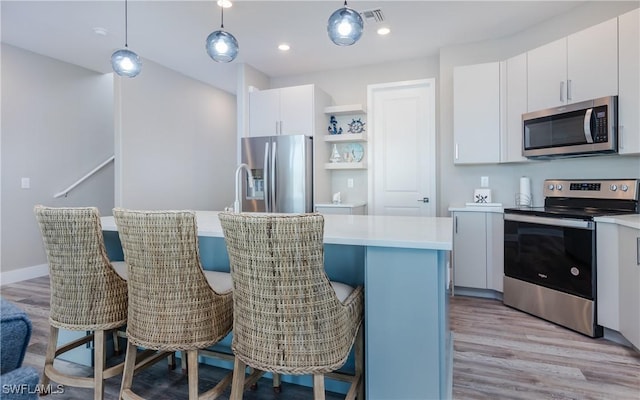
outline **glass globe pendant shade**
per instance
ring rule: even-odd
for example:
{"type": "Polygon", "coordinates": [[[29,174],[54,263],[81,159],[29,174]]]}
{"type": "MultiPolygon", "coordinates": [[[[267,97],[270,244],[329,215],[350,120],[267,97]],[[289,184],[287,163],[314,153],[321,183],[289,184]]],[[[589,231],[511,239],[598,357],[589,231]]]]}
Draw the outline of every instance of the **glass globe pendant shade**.
{"type": "Polygon", "coordinates": [[[206,40],[206,50],[210,57],[215,61],[225,63],[233,61],[237,56],[239,49],[238,43],[235,37],[231,34],[223,30],[218,30],[211,33],[206,40]]]}
{"type": "Polygon", "coordinates": [[[127,48],[123,48],[114,52],[111,58],[111,62],[114,72],[120,76],[128,77],[132,78],[136,76],[141,72],[142,62],[137,54],[127,48]]]}
{"type": "Polygon", "coordinates": [[[345,46],[352,45],[358,41],[362,35],[363,29],[363,20],[358,12],[346,6],[335,11],[329,18],[327,28],[328,34],[333,43],[340,46],[345,46]]]}

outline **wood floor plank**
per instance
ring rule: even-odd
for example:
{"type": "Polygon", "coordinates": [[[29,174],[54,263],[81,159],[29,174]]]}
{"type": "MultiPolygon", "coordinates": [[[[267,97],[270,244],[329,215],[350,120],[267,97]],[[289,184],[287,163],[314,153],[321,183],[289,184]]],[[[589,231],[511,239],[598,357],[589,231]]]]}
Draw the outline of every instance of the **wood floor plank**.
{"type": "MultiPolygon", "coordinates": [[[[640,352],[602,338],[593,339],[506,306],[495,300],[456,296],[450,299],[450,326],[454,334],[453,399],[458,400],[510,399],[517,400],[568,399],[583,400],[640,400],[640,352]]],[[[33,333],[24,363],[42,370],[48,334],[49,277],[42,277],[0,287],[2,296],[24,309],[33,321],[33,333]]],[[[187,398],[187,377],[178,369],[171,372],[163,362],[142,371],[134,383],[134,389],[148,398],[178,400],[187,398]]],[[[312,398],[312,389],[283,383],[283,393],[275,394],[268,379],[262,379],[256,391],[247,391],[244,398],[248,400],[299,400],[312,398]]],[[[199,387],[201,392],[213,387],[229,371],[204,365],[201,368],[199,387]]],[[[51,399],[84,400],[91,397],[91,391],[87,389],[67,388],[63,396],[51,399]]],[[[105,400],[117,399],[120,387],[120,376],[108,379],[105,386],[105,400]]],[[[91,373],[88,368],[56,360],[56,365],[82,375],[91,373]]],[[[327,400],[342,399],[343,395],[327,392],[327,400]]],[[[220,398],[228,400],[228,389],[220,398]]]]}

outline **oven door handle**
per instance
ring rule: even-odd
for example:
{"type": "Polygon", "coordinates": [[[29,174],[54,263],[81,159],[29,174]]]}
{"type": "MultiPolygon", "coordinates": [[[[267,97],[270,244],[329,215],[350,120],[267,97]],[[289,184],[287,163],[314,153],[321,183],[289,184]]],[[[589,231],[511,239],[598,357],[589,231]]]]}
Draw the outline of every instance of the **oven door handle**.
{"type": "Polygon", "coordinates": [[[529,216],[517,214],[504,214],[504,220],[537,224],[582,229],[593,230],[595,229],[595,225],[593,221],[589,221],[573,219],[541,217],[537,216],[529,216]]]}

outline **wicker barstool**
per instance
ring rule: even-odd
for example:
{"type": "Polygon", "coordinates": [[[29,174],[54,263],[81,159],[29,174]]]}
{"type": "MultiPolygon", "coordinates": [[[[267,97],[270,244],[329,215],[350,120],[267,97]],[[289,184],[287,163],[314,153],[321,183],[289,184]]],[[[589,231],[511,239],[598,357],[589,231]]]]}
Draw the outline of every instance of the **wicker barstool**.
{"type": "Polygon", "coordinates": [[[220,213],[219,218],[222,225],[230,261],[233,285],[234,317],[232,349],[236,357],[231,395],[232,400],[242,399],[246,366],[259,370],[288,375],[313,375],[314,399],[324,399],[324,376],[352,382],[346,399],[363,398],[363,341],[362,328],[364,295],[362,287],[352,288],[329,281],[324,268],[323,234],[324,220],[320,214],[307,214],[299,215],[220,213]],[[355,342],[355,375],[331,373],[344,365],[355,342]]]}
{"type": "MultiPolygon", "coordinates": [[[[106,369],[105,332],[124,326],[127,321],[127,284],[114,270],[106,254],[98,210],[94,207],[74,208],[55,208],[36,206],[34,211],[41,230],[48,261],[51,286],[50,309],[50,333],[41,383],[46,387],[51,380],[64,385],[89,388],[94,388],[94,399],[102,399],[104,391],[104,380],[121,373],[123,369],[123,362],[106,369]],[[54,368],[54,359],[61,354],[85,344],[95,339],[94,370],[94,377],[82,377],[65,374],[54,368]],[[57,344],[59,329],[75,331],[92,331],[92,334],[58,347],[57,344]]],[[[116,338],[113,345],[117,345],[116,338]]]]}
{"type": "MultiPolygon", "coordinates": [[[[163,352],[181,351],[187,354],[189,399],[213,399],[219,396],[231,382],[231,373],[210,390],[198,397],[198,351],[214,345],[231,331],[233,311],[232,292],[217,293],[208,283],[200,263],[195,213],[188,211],[136,211],[115,208],[114,215],[128,269],[129,302],[127,332],[128,340],[120,399],[141,399],[132,391],[133,369],[138,346],[163,352]]],[[[219,354],[223,359],[232,360],[232,355],[219,354]]],[[[211,356],[215,353],[208,350],[207,355],[211,356]]]]}

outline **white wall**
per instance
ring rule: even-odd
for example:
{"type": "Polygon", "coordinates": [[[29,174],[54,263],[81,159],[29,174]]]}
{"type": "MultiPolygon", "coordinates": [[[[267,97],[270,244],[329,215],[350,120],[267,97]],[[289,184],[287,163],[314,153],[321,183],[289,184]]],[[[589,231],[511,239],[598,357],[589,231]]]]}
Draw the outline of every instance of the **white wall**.
{"type": "MultiPolygon", "coordinates": [[[[312,83],[329,93],[337,104],[366,103],[366,86],[370,84],[435,77],[439,90],[437,94],[438,119],[436,131],[438,151],[437,170],[438,216],[447,216],[449,205],[459,205],[472,200],[474,189],[480,186],[480,176],[489,176],[494,200],[508,206],[514,204],[520,176],[531,176],[534,200],[538,204],[542,203],[542,182],[548,178],[605,178],[640,177],[640,157],[607,156],[514,164],[457,166],[453,165],[452,78],[454,66],[504,60],[508,58],[621,14],[638,6],[638,2],[626,1],[602,1],[581,3],[569,13],[547,21],[536,27],[507,38],[492,41],[471,43],[442,49],[438,57],[396,62],[351,69],[332,70],[298,76],[271,78],[271,87],[280,87],[312,83]]],[[[341,191],[346,201],[366,200],[368,187],[366,171],[333,171],[332,176],[332,191],[341,191]],[[349,190],[346,183],[348,178],[355,178],[355,187],[349,190]]]]}
{"type": "MultiPolygon", "coordinates": [[[[355,68],[325,71],[312,74],[286,77],[271,78],[271,87],[282,87],[313,83],[326,92],[333,98],[335,105],[362,104],[366,107],[367,101],[367,86],[371,84],[384,83],[429,78],[438,77],[438,57],[432,57],[412,60],[406,60],[355,68]]],[[[343,203],[358,202],[366,202],[368,198],[368,186],[367,171],[349,170],[341,171],[332,171],[331,193],[341,191],[341,199],[343,203]],[[346,182],[350,178],[354,180],[354,188],[349,188],[346,182]]],[[[326,127],[330,126],[327,118],[326,127]]]]}
{"type": "Polygon", "coordinates": [[[236,160],[235,152],[229,149],[236,149],[236,96],[187,77],[150,61],[145,60],[141,74],[133,79],[116,77],[115,81],[116,147],[116,205],[127,208],[150,209],[182,209],[221,210],[232,204],[234,189],[233,183],[236,160]]]}
{"type": "Polygon", "coordinates": [[[1,174],[2,251],[0,269],[3,273],[46,263],[42,240],[33,212],[34,204],[53,206],[97,206],[103,215],[110,214],[114,203],[113,164],[109,165],[64,197],[56,199],[52,196],[66,188],[113,154],[113,79],[111,74],[104,75],[4,44],[2,44],[1,86],[1,174]],[[21,177],[30,177],[31,189],[21,189],[21,177]]]}
{"type": "Polygon", "coordinates": [[[448,215],[447,207],[472,201],[474,188],[480,187],[480,176],[488,176],[492,195],[492,201],[502,203],[506,206],[514,206],[520,176],[527,176],[531,178],[534,204],[540,206],[543,202],[542,188],[544,179],[555,178],[640,178],[640,157],[604,156],[512,164],[463,166],[453,166],[453,96],[453,66],[503,60],[531,49],[619,15],[638,6],[637,2],[588,2],[566,15],[559,16],[536,27],[509,38],[442,49],[440,56],[440,130],[441,138],[439,149],[441,156],[440,168],[439,203],[439,215],[448,215]]]}

